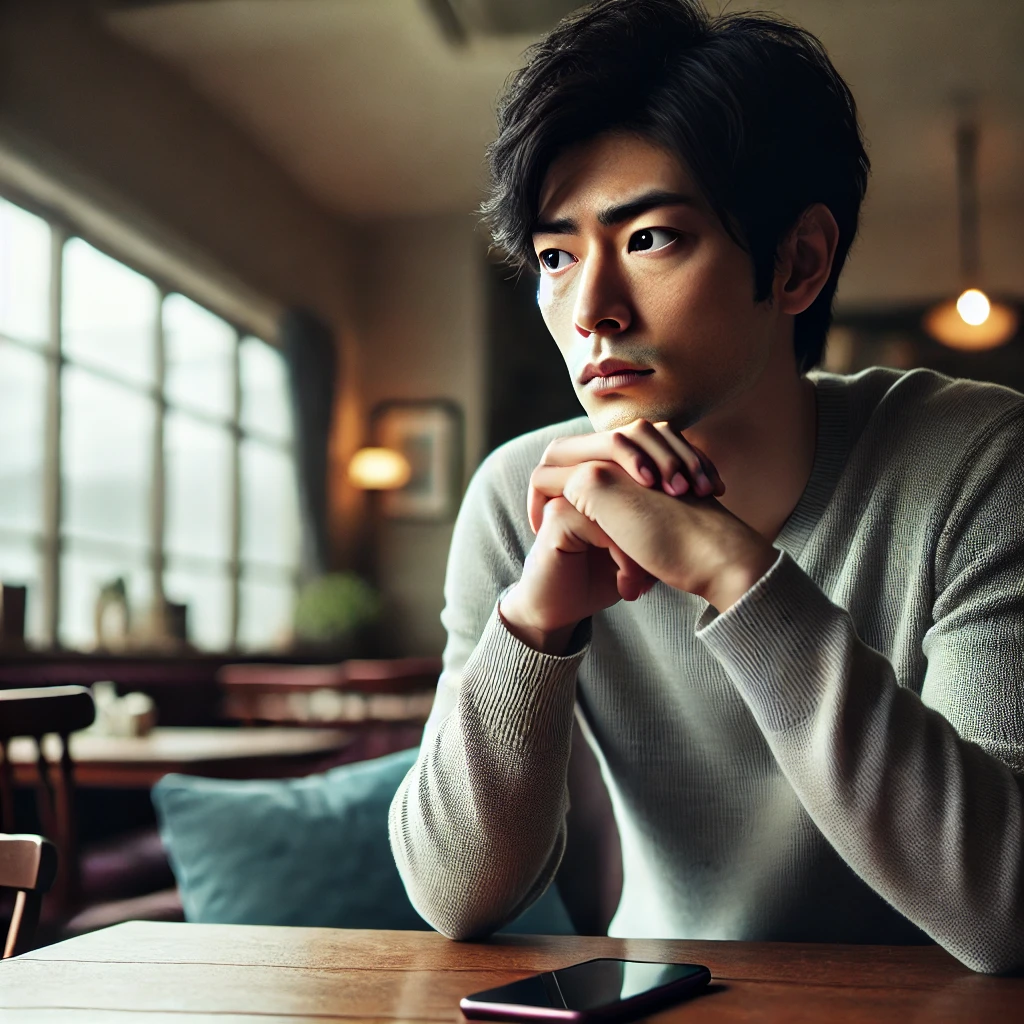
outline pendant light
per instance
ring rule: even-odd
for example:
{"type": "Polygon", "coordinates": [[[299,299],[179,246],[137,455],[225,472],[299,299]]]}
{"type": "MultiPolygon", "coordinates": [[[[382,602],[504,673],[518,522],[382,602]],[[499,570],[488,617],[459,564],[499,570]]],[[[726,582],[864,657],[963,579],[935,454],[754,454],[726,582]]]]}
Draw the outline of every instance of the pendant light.
{"type": "Polygon", "coordinates": [[[941,302],[927,311],[923,321],[924,330],[936,340],[949,347],[964,350],[981,350],[995,348],[1009,341],[1016,332],[1019,320],[1016,310],[1005,304],[992,301],[980,288],[979,273],[979,234],[977,168],[978,130],[974,119],[963,119],[957,128],[955,136],[961,290],[958,298],[941,302]]]}

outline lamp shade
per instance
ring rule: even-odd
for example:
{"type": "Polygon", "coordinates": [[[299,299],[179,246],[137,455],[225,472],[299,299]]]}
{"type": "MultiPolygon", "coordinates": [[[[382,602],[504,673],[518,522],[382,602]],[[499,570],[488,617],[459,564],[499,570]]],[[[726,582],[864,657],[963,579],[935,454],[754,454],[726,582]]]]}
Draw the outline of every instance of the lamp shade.
{"type": "Polygon", "coordinates": [[[968,289],[958,299],[942,302],[928,310],[924,318],[923,325],[926,331],[939,342],[949,347],[962,350],[982,350],[995,348],[1008,342],[1016,332],[1018,324],[1018,313],[1010,306],[990,300],[976,289],[968,289]],[[987,301],[987,314],[984,310],[987,301]]]}
{"type": "Polygon", "coordinates": [[[353,486],[365,490],[392,490],[401,488],[407,484],[411,475],[411,467],[407,458],[399,452],[392,449],[379,447],[366,447],[357,451],[350,461],[348,468],[348,479],[353,486]]]}

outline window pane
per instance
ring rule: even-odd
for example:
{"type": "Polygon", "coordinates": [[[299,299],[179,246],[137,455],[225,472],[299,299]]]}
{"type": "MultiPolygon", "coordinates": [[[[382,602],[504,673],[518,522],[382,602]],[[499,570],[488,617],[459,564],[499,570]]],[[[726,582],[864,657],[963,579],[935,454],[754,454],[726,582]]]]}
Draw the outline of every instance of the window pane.
{"type": "Polygon", "coordinates": [[[64,369],[62,440],[64,487],[64,527],[68,533],[148,547],[150,538],[151,453],[155,406],[154,400],[70,365],[64,369]]]}
{"type": "Polygon", "coordinates": [[[43,356],[0,340],[0,525],[38,530],[42,527],[42,493],[45,421],[45,404],[47,365],[43,356]]]}
{"type": "Polygon", "coordinates": [[[0,332],[14,338],[44,344],[49,341],[49,299],[51,230],[46,222],[4,200],[0,200],[0,332]]]}
{"type": "Polygon", "coordinates": [[[98,251],[80,239],[71,239],[65,244],[62,322],[64,354],[70,358],[87,360],[89,364],[141,383],[150,384],[154,381],[155,328],[159,297],[157,288],[151,281],[98,251]]]}
{"type": "Polygon", "coordinates": [[[241,424],[244,429],[256,431],[271,437],[288,442],[292,440],[292,417],[288,386],[288,371],[281,351],[254,337],[247,337],[242,340],[239,353],[241,388],[241,424]]]}
{"type": "Polygon", "coordinates": [[[288,582],[275,582],[250,573],[243,573],[240,585],[240,611],[238,645],[247,649],[278,649],[288,647],[292,639],[292,623],[295,595],[295,586],[288,582]]]}
{"type": "Polygon", "coordinates": [[[0,583],[28,586],[26,613],[26,638],[31,641],[41,642],[43,630],[41,580],[41,559],[36,541],[29,537],[21,538],[2,536],[0,540],[0,583]]]}
{"type": "Polygon", "coordinates": [[[173,294],[166,298],[163,305],[166,371],[166,394],[169,401],[228,419],[233,415],[234,403],[233,367],[236,332],[228,323],[181,295],[173,294]]]}
{"type": "Polygon", "coordinates": [[[187,637],[190,642],[200,648],[210,650],[223,650],[230,646],[231,640],[230,610],[231,606],[231,580],[226,571],[201,572],[170,558],[164,572],[164,588],[168,601],[187,604],[187,637]]]}
{"type": "Polygon", "coordinates": [[[241,509],[241,559],[291,568],[297,564],[300,543],[295,470],[292,458],[280,450],[253,440],[244,440],[241,445],[242,504],[241,509]]]}
{"type": "Polygon", "coordinates": [[[231,436],[227,429],[201,422],[185,414],[169,412],[165,421],[166,495],[166,547],[170,552],[201,556],[227,561],[231,547],[231,493],[232,481],[231,458],[231,436]]]}
{"type": "Polygon", "coordinates": [[[60,640],[67,646],[82,649],[91,649],[97,645],[96,624],[96,610],[101,588],[119,577],[124,579],[128,593],[129,614],[132,624],[144,620],[150,608],[152,596],[152,574],[143,556],[137,552],[104,551],[73,543],[68,545],[61,562],[60,640]]]}

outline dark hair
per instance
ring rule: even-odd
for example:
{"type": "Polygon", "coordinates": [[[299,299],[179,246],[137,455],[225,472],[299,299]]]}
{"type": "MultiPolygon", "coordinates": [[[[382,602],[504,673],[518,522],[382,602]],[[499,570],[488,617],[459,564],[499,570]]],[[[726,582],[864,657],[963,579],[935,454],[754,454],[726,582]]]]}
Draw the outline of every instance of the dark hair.
{"type": "Polygon", "coordinates": [[[810,204],[826,204],[839,226],[839,241],[830,278],[813,304],[796,318],[794,343],[798,368],[802,374],[820,362],[829,326],[837,280],[856,232],[869,169],[852,94],[815,36],[775,16],[763,13],[736,13],[712,17],[699,0],[598,0],[562,21],[546,38],[527,51],[527,63],[510,78],[498,107],[498,136],[488,150],[492,185],[482,209],[496,244],[519,266],[537,265],[531,242],[543,177],[556,156],[568,146],[610,131],[633,132],[674,152],[686,163],[711,207],[733,239],[751,255],[757,302],[769,298],[780,243],[810,204]]]}

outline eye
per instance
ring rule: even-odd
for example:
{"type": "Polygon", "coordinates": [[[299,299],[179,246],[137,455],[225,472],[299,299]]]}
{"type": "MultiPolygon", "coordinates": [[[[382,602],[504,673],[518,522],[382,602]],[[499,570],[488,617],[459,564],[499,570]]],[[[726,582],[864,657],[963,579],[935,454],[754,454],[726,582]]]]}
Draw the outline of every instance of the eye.
{"type": "Polygon", "coordinates": [[[539,255],[539,259],[542,265],[550,272],[556,272],[564,269],[576,262],[576,259],[571,254],[564,250],[556,249],[549,249],[542,251],[539,255]]]}
{"type": "Polygon", "coordinates": [[[664,248],[679,237],[678,232],[657,228],[650,228],[635,232],[630,238],[627,251],[654,251],[664,248]]]}

